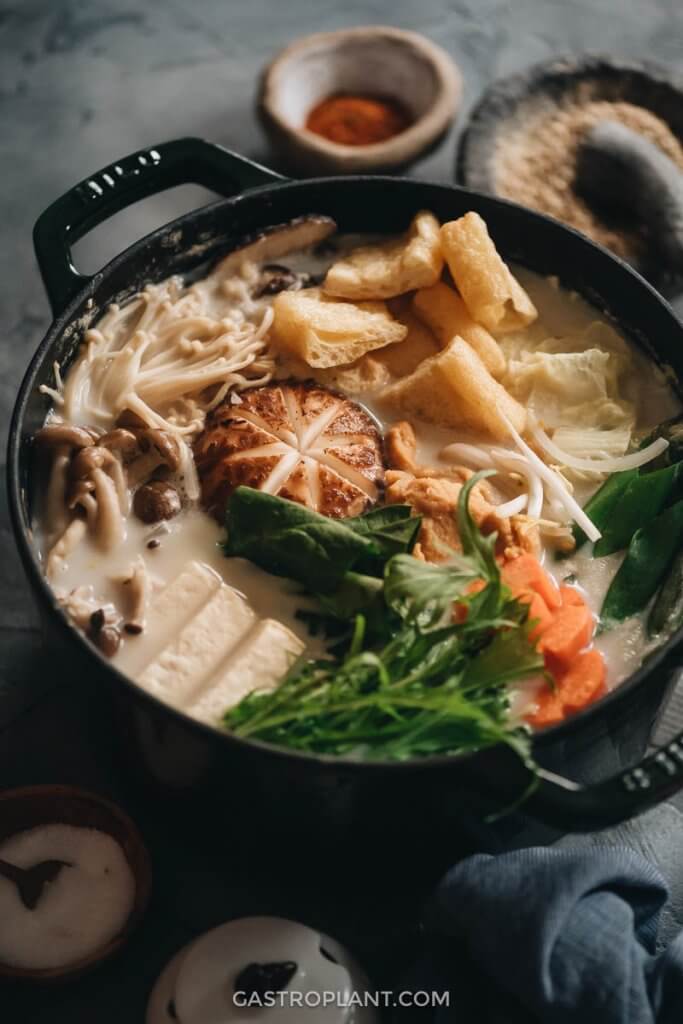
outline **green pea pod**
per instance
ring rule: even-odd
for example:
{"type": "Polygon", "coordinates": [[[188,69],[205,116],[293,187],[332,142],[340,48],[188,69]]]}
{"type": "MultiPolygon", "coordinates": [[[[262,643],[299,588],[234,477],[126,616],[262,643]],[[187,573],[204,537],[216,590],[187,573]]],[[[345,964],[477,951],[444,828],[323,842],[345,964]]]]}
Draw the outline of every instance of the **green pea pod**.
{"type": "Polygon", "coordinates": [[[650,637],[662,634],[671,634],[683,624],[683,548],[677,554],[655,600],[648,617],[647,630],[650,637]]]}
{"type": "Polygon", "coordinates": [[[666,575],[672,560],[683,543],[683,501],[678,501],[636,532],[631,541],[625,559],[612,581],[602,606],[601,615],[604,624],[621,621],[643,610],[654,595],[666,575]]]}
{"type": "MultiPolygon", "coordinates": [[[[584,507],[584,511],[599,530],[603,532],[610,522],[617,507],[630,483],[638,477],[638,469],[633,469],[610,475],[590,499],[584,507]]],[[[585,533],[575,523],[573,531],[577,551],[586,542],[587,538],[585,533]]]]}
{"type": "Polygon", "coordinates": [[[596,543],[592,552],[595,557],[607,555],[627,547],[637,530],[644,526],[658,515],[666,503],[679,477],[679,465],[673,465],[642,476],[635,471],[635,476],[626,482],[625,488],[621,490],[608,519],[603,525],[597,524],[603,535],[596,543]]]}

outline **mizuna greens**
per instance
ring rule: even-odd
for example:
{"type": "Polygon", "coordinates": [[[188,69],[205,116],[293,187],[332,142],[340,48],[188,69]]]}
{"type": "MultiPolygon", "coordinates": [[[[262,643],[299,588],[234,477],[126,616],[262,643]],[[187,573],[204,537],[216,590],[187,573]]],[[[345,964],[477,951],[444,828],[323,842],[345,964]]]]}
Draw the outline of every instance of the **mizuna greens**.
{"type": "Polygon", "coordinates": [[[386,508],[355,520],[331,521],[329,533],[316,515],[286,501],[239,488],[228,506],[226,552],[250,557],[268,571],[287,572],[318,597],[322,617],[343,627],[352,623],[332,658],[297,663],[275,691],[252,693],[224,715],[224,724],[237,735],[305,751],[395,759],[469,751],[504,741],[528,758],[528,731],[509,721],[508,683],[543,672],[543,659],[529,638],[528,605],[513,599],[502,580],[494,554],[495,535],[483,537],[468,511],[470,490],[484,474],[473,475],[461,492],[456,518],[463,549],[443,565],[429,565],[408,554],[413,537],[403,511],[386,508]]]}

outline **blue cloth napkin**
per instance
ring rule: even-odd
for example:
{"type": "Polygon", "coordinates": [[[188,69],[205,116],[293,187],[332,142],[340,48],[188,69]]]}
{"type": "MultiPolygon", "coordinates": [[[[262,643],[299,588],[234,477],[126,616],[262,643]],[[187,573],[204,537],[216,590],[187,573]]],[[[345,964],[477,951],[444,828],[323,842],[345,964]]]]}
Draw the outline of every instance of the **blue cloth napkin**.
{"type": "Polygon", "coordinates": [[[531,848],[496,856],[476,855],[453,867],[440,884],[424,916],[428,952],[409,981],[411,990],[450,992],[450,1006],[411,1011],[411,1020],[442,1024],[526,1024],[531,1021],[546,1024],[683,1024],[683,932],[662,951],[656,951],[659,914],[668,897],[667,886],[657,870],[638,854],[622,848],[585,849],[531,848]]]}

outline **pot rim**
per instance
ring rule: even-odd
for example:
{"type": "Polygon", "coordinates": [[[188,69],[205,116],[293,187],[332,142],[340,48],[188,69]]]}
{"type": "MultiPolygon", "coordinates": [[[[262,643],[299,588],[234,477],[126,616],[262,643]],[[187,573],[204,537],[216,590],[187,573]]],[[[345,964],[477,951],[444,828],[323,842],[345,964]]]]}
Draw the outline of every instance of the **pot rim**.
{"type": "MultiPolygon", "coordinates": [[[[268,194],[336,186],[345,187],[374,183],[374,187],[423,187],[485,200],[489,204],[513,209],[525,218],[549,224],[556,230],[574,236],[587,249],[597,250],[601,259],[616,264],[625,279],[630,278],[633,285],[647,292],[666,312],[683,339],[683,323],[662,295],[632,267],[612,252],[556,219],[505,199],[455,184],[402,178],[396,175],[327,175],[301,180],[284,180],[255,187],[188,212],[147,234],[119,253],[83,285],[54,319],[30,360],[19,387],[11,418],[7,451],[7,482],[10,519],[24,569],[41,607],[47,610],[71,636],[72,641],[95,658],[119,685],[123,684],[132,697],[168,714],[179,724],[214,742],[227,742],[277,758],[311,763],[326,768],[343,768],[351,773],[366,772],[431,770],[467,761],[489,750],[434,755],[402,761],[384,759],[363,760],[286,748],[219,730],[193,718],[149,693],[112,664],[69,619],[44,576],[31,535],[31,525],[24,520],[20,483],[21,434],[25,411],[37,374],[58,338],[73,321],[73,315],[96,285],[164,234],[183,228],[200,215],[239,205],[243,201],[268,194]]],[[[532,737],[533,747],[541,749],[559,740],[567,739],[642,685],[683,647],[683,629],[682,625],[673,635],[630,675],[598,701],[564,721],[544,729],[532,737]]]]}

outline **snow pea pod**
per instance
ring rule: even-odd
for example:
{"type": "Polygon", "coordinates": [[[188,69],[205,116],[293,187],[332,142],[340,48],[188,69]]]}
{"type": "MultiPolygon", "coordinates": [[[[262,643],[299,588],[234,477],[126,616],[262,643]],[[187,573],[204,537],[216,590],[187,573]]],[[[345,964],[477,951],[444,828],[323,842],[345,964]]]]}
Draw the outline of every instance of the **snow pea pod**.
{"type": "Polygon", "coordinates": [[[637,530],[644,526],[660,513],[680,477],[678,464],[655,471],[644,476],[635,471],[635,476],[626,482],[625,486],[620,492],[604,524],[597,527],[602,531],[602,536],[596,543],[593,550],[594,557],[601,557],[627,547],[637,530]]]}
{"type": "Polygon", "coordinates": [[[604,624],[621,621],[643,610],[654,595],[666,575],[672,560],[683,544],[683,501],[678,501],[636,532],[631,541],[625,559],[612,581],[602,606],[601,615],[604,624]]]}
{"type": "MultiPolygon", "coordinates": [[[[602,532],[607,528],[630,483],[638,478],[638,469],[632,469],[610,475],[590,499],[584,507],[585,512],[598,529],[602,532]]],[[[575,524],[573,528],[573,534],[576,544],[576,551],[587,541],[586,534],[575,524]]]]}
{"type": "Polygon", "coordinates": [[[677,554],[654,602],[648,617],[647,626],[648,635],[671,634],[683,624],[683,548],[677,554]]]}

